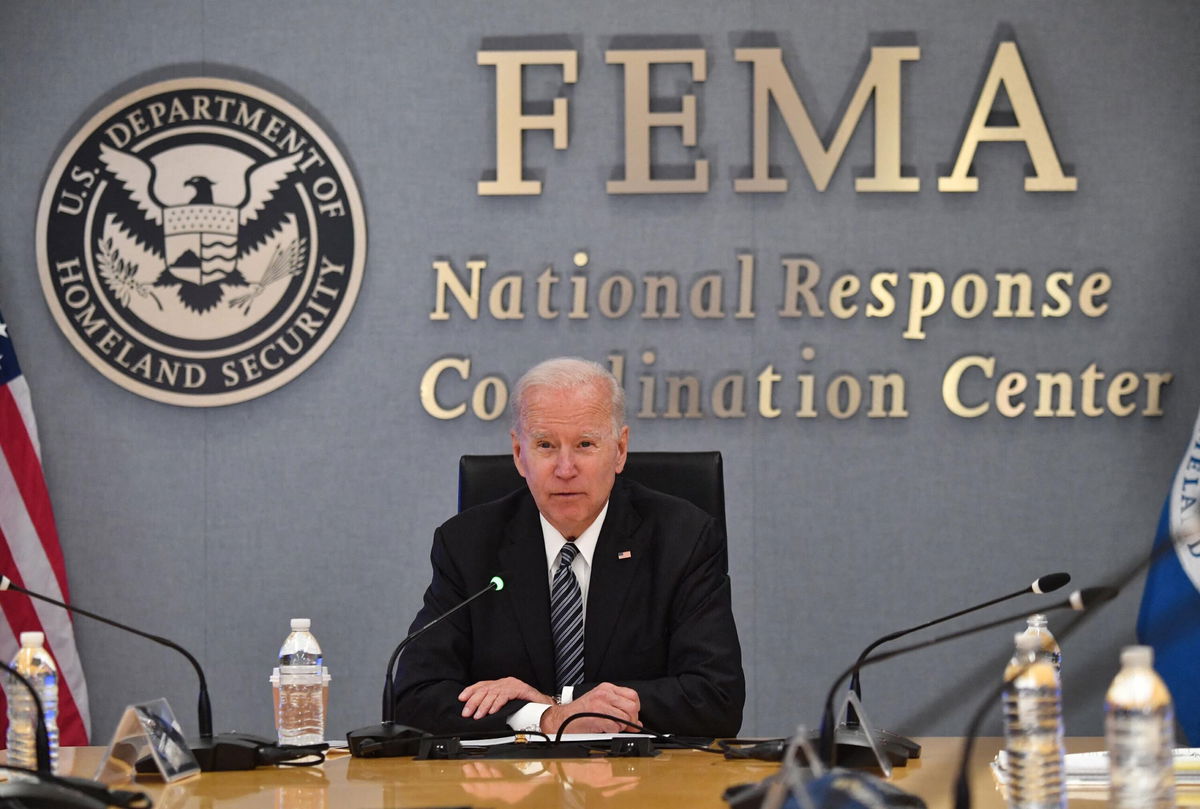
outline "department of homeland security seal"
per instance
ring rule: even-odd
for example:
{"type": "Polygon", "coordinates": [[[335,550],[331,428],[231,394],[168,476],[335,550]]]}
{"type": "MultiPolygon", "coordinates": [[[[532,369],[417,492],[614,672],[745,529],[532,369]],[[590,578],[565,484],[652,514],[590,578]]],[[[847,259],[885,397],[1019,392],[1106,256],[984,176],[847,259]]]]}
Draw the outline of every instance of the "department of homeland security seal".
{"type": "Polygon", "coordinates": [[[54,165],[43,192],[37,219],[38,268],[45,297],[61,330],[88,362],[117,384],[154,400],[184,406],[226,405],[258,397],[294,379],[326,350],[347,320],[361,284],[366,252],[365,218],[355,180],[334,144],[316,124],[289,102],[252,85],[222,79],[190,78],[147,85],[106,107],[77,132],[54,165]]]}

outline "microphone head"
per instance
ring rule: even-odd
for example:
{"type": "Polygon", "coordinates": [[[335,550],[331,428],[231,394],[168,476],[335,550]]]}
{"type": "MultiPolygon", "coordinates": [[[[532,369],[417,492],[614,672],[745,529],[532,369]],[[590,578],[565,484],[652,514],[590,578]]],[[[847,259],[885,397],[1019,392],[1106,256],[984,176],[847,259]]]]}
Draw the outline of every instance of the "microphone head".
{"type": "Polygon", "coordinates": [[[1070,605],[1073,610],[1081,612],[1113,599],[1119,594],[1119,588],[1107,586],[1098,586],[1081,589],[1072,593],[1069,599],[1070,605]]]}
{"type": "Polygon", "coordinates": [[[1031,584],[1030,588],[1031,592],[1038,594],[1043,594],[1051,592],[1061,588],[1070,582],[1071,576],[1065,572],[1059,572],[1048,574],[1040,577],[1031,584]]]}
{"type": "Polygon", "coordinates": [[[494,587],[496,591],[500,591],[504,588],[505,584],[504,580],[499,576],[493,576],[490,581],[490,582],[494,587]]]}

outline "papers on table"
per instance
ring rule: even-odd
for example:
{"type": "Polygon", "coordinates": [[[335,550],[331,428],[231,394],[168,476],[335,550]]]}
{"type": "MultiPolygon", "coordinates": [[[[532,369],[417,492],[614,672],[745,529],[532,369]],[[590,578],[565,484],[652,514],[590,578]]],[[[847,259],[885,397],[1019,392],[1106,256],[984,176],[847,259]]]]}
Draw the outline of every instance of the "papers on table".
{"type": "MultiPolygon", "coordinates": [[[[601,742],[619,738],[655,738],[649,734],[627,733],[610,733],[606,734],[592,733],[563,733],[561,741],[567,743],[601,742]]],[[[462,744],[469,747],[490,746],[515,743],[518,735],[509,735],[497,738],[477,740],[464,740],[462,744]]],[[[541,734],[520,734],[529,741],[539,742],[543,741],[541,734]]]]}
{"type": "MultiPolygon", "coordinates": [[[[1066,754],[1065,763],[1067,788],[1071,798],[1107,801],[1109,784],[1108,755],[1106,751],[1066,754]]],[[[1174,753],[1174,765],[1177,793],[1177,803],[1181,806],[1200,806],[1200,748],[1175,748],[1174,753]]],[[[1000,750],[991,766],[998,785],[1002,788],[1007,784],[1008,776],[1006,751],[1000,750]]]]}

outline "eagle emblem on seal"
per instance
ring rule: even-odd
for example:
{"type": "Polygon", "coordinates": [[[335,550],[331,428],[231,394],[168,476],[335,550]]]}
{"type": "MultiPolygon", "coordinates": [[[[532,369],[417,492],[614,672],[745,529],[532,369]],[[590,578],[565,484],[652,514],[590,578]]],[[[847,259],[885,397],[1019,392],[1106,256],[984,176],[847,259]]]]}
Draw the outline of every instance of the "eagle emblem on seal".
{"type": "Polygon", "coordinates": [[[128,301],[131,291],[156,298],[154,288],[173,289],[183,307],[200,316],[224,302],[247,313],[251,304],[268,286],[303,271],[306,259],[305,240],[296,235],[295,215],[284,206],[274,203],[276,192],[295,170],[302,156],[299,152],[248,165],[240,178],[222,177],[218,182],[205,172],[205,164],[183,156],[172,165],[170,175],[187,177],[164,190],[159,183],[160,166],[135,154],[102,143],[99,158],[144,218],[129,217],[124,221],[110,222],[100,249],[112,254],[114,241],[133,241],[161,267],[153,281],[139,282],[133,277],[138,268],[120,260],[101,262],[100,273],[108,287],[128,301]],[[266,246],[273,250],[258,278],[251,282],[242,272],[243,259],[266,246]],[[225,299],[230,288],[241,290],[242,294],[225,299]],[[169,193],[179,201],[166,202],[160,196],[169,193]]]}

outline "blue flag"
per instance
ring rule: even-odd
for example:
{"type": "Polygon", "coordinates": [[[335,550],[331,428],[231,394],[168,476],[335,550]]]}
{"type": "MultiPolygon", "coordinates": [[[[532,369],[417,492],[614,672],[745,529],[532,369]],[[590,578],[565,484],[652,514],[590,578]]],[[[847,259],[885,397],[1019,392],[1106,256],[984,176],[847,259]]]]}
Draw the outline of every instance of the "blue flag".
{"type": "Polygon", "coordinates": [[[1155,667],[1171,691],[1178,721],[1190,745],[1200,745],[1200,420],[1198,416],[1190,442],[1176,473],[1162,510],[1155,540],[1156,551],[1164,544],[1173,542],[1176,548],[1158,554],[1147,575],[1137,626],[1138,641],[1155,648],[1155,667]]]}

